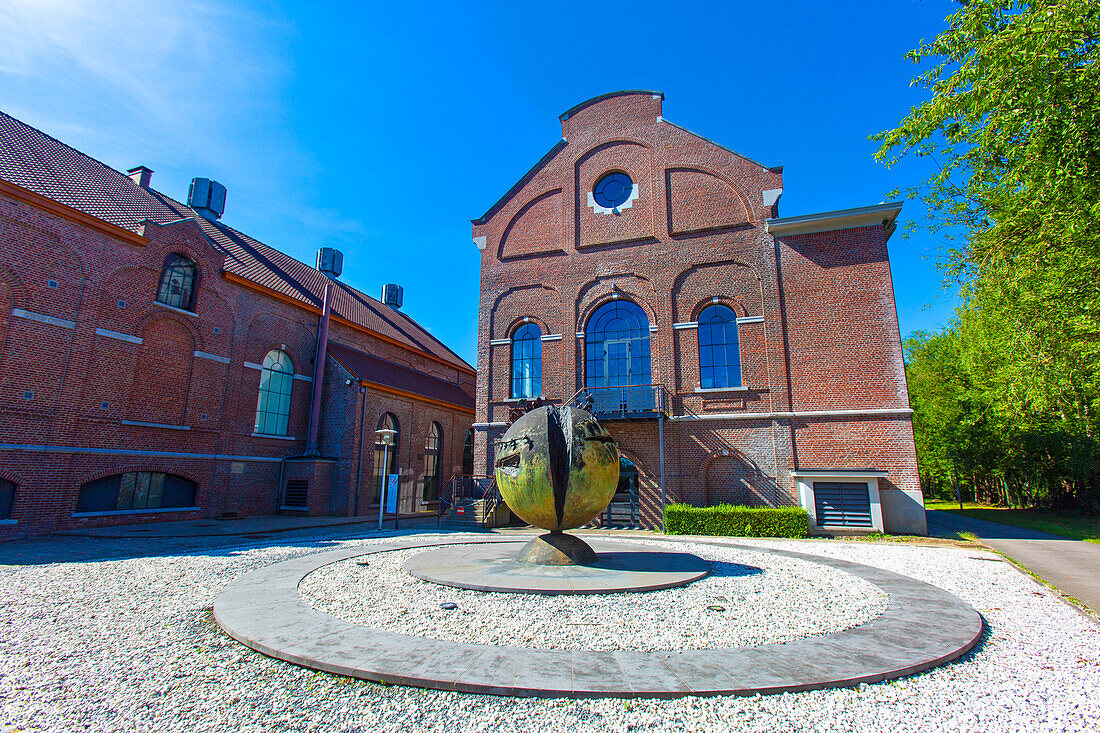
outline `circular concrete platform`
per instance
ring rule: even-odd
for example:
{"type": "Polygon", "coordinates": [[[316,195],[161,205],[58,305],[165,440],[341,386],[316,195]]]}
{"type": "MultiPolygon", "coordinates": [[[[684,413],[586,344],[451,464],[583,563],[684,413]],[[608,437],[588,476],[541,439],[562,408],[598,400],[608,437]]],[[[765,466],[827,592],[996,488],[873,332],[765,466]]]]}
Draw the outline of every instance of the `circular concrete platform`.
{"type": "MultiPolygon", "coordinates": [[[[937,587],[897,573],[839,559],[701,538],[665,538],[671,548],[676,542],[715,545],[804,560],[842,570],[870,582],[890,596],[886,611],[868,623],[838,632],[786,642],[749,647],[703,649],[665,652],[530,649],[443,641],[385,631],[344,621],[311,609],[297,590],[300,580],[319,567],[356,557],[395,550],[473,543],[479,540],[419,536],[400,538],[379,545],[332,550],[277,563],[246,574],[223,588],[214,601],[214,619],[230,637],[263,654],[309,668],[373,681],[471,693],[548,697],[663,697],[771,694],[873,683],[917,673],[957,659],[978,644],[984,629],[984,618],[963,600],[937,587]]],[[[482,542],[518,545],[511,538],[487,539],[482,542]]]]}
{"type": "Polygon", "coordinates": [[[709,563],[690,553],[668,551],[651,545],[629,544],[621,542],[591,541],[590,545],[597,553],[600,562],[594,565],[537,565],[515,560],[522,543],[495,543],[436,548],[410,557],[404,565],[406,571],[417,578],[447,586],[480,591],[550,595],[599,594],[661,590],[685,585],[708,575],[709,563]]]}

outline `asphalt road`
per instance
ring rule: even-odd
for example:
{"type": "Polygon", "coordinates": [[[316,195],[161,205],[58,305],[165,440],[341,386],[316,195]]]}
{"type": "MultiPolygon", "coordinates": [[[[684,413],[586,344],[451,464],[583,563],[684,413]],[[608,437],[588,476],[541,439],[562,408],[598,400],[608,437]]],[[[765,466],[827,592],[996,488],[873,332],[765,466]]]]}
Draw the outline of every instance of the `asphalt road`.
{"type": "Polygon", "coordinates": [[[1100,545],[1037,531],[964,516],[949,512],[930,510],[926,512],[930,535],[948,535],[958,532],[969,532],[979,537],[984,544],[1007,555],[1067,595],[1075,597],[1094,612],[1100,614],[1100,545]]]}

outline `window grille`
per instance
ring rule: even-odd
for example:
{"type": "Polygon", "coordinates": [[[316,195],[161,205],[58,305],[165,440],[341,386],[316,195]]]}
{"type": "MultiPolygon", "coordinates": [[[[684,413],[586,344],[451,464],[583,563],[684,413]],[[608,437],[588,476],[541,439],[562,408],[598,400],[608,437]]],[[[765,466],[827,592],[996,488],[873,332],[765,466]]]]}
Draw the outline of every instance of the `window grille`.
{"type": "Polygon", "coordinates": [[[287,435],[293,379],[293,366],[287,353],[277,350],[271,350],[265,357],[261,372],[254,432],[261,434],[283,436],[287,435]]]}
{"type": "Polygon", "coordinates": [[[738,387],[742,385],[741,366],[739,348],[739,338],[736,315],[732,309],[723,305],[712,305],[703,310],[698,319],[698,335],[700,378],[700,387],[704,389],[717,388],[738,387]]]}
{"type": "Polygon", "coordinates": [[[515,399],[539,397],[542,393],[541,379],[542,365],[542,350],[541,331],[535,323],[526,323],[518,328],[513,334],[512,343],[512,378],[511,397],[515,399]]]}
{"type": "Polygon", "coordinates": [[[185,310],[193,310],[195,287],[197,279],[197,268],[194,262],[180,254],[171,254],[166,258],[162,271],[156,299],[158,303],[185,310]]]}

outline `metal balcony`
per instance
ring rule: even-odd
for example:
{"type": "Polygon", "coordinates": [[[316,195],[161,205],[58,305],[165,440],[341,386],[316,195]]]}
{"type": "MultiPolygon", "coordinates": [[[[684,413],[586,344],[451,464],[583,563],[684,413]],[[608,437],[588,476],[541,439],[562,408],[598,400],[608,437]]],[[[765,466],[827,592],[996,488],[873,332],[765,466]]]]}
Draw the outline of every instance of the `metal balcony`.
{"type": "Polygon", "coordinates": [[[663,415],[667,415],[667,395],[662,385],[637,385],[581,389],[572,400],[572,404],[591,413],[599,420],[635,420],[656,419],[663,415]]]}

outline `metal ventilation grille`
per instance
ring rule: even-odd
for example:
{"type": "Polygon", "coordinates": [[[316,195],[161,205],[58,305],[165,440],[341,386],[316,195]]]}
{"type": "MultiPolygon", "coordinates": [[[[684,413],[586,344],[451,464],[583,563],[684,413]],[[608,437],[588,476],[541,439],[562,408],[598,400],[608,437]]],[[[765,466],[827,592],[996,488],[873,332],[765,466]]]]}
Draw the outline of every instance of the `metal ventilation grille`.
{"type": "Polygon", "coordinates": [[[865,483],[846,483],[814,482],[814,492],[817,526],[873,527],[868,487],[865,483]]]}
{"type": "Polygon", "coordinates": [[[286,508],[299,509],[308,509],[308,480],[295,479],[293,480],[288,480],[283,505],[286,508]]]}

